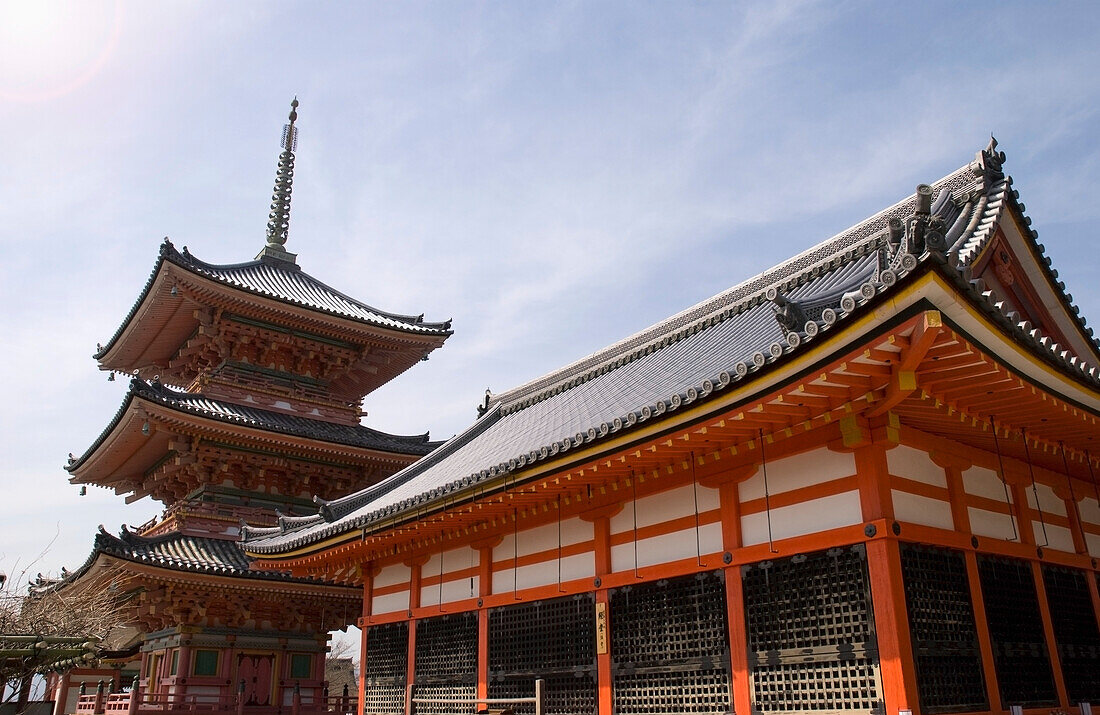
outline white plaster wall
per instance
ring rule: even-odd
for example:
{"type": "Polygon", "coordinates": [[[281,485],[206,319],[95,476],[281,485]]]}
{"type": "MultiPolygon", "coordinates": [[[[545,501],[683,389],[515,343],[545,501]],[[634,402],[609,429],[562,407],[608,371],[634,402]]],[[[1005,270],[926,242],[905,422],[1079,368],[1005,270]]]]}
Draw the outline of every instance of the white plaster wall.
{"type": "Polygon", "coordinates": [[[1055,495],[1052,488],[1043,484],[1036,484],[1034,490],[1030,485],[1025,488],[1028,504],[1032,509],[1036,509],[1036,501],[1035,494],[1037,491],[1039,499],[1038,502],[1045,514],[1055,514],[1067,517],[1067,513],[1064,500],[1055,495]]]}
{"type": "MultiPolygon", "coordinates": [[[[558,583],[559,563],[557,558],[539,563],[521,566],[517,569],[507,568],[493,573],[492,592],[496,594],[554,584],[558,583]]],[[[563,557],[560,561],[561,582],[582,578],[592,578],[595,574],[594,553],[590,552],[563,557]]]]}
{"type": "Polygon", "coordinates": [[[371,611],[372,615],[379,615],[401,611],[407,611],[409,604],[409,590],[404,590],[394,593],[374,596],[372,600],[372,607],[371,611]]]}
{"type": "MultiPolygon", "coordinates": [[[[775,540],[808,534],[863,522],[858,490],[851,491],[785,507],[771,509],[772,536],[775,540]]],[[[768,542],[767,516],[765,511],[743,516],[741,520],[743,541],[746,546],[768,542]]]]}
{"type": "Polygon", "coordinates": [[[894,475],[936,486],[947,487],[946,475],[944,469],[935,464],[926,452],[903,445],[899,445],[887,452],[887,460],[890,473],[894,475]]]}
{"type": "MultiPolygon", "coordinates": [[[[722,550],[722,536],[720,523],[700,525],[698,545],[696,539],[696,530],[692,528],[639,540],[637,544],[637,568],[651,566],[687,558],[696,558],[697,554],[715,553],[722,550]]],[[[635,567],[635,548],[634,541],[628,543],[616,545],[611,548],[611,563],[613,572],[633,571],[635,567]]]]}
{"type": "MultiPolygon", "coordinates": [[[[475,549],[468,547],[461,548],[448,551],[442,554],[442,566],[444,574],[475,568],[479,565],[479,555],[475,549]]],[[[440,575],[441,554],[433,554],[421,569],[421,579],[440,575]]]]}
{"type": "Polygon", "coordinates": [[[1100,525],[1100,507],[1094,497],[1083,498],[1079,503],[1078,511],[1083,522],[1096,525],[1100,525]]]}
{"type": "MultiPolygon", "coordinates": [[[[967,493],[1003,502],[1006,498],[1004,485],[997,473],[992,470],[979,467],[972,467],[963,473],[964,488],[967,493]]],[[[1007,500],[1011,503],[1011,489],[1007,500]]]]}
{"type": "Polygon", "coordinates": [[[900,521],[952,530],[954,526],[950,504],[944,501],[898,490],[892,490],[892,497],[896,518],[900,521]]]}
{"type": "Polygon", "coordinates": [[[375,588],[395,585],[409,582],[411,578],[411,568],[403,564],[394,564],[383,568],[374,578],[373,584],[375,588]]]}
{"type": "MultiPolygon", "coordinates": [[[[442,600],[444,604],[465,599],[476,598],[479,590],[479,576],[473,576],[444,581],[442,585],[442,600]]],[[[438,605],[440,601],[440,583],[434,583],[421,587],[420,606],[426,606],[438,605]]]]}
{"type": "Polygon", "coordinates": [[[1100,557],[1100,535],[1090,534],[1086,534],[1085,537],[1088,548],[1089,554],[1094,557],[1100,557]]]}
{"type": "Polygon", "coordinates": [[[1041,546],[1047,541],[1047,547],[1053,549],[1073,553],[1074,549],[1072,535],[1071,531],[1067,528],[1046,523],[1045,527],[1046,539],[1044,539],[1044,532],[1043,525],[1038,521],[1032,521],[1033,531],[1036,544],[1041,546]]]}
{"type": "MultiPolygon", "coordinates": [[[[637,499],[637,524],[640,528],[695,514],[695,500],[697,495],[699,513],[720,507],[719,490],[695,484],[695,494],[691,484],[664,491],[637,499]]],[[[634,524],[634,512],[631,500],[627,501],[623,509],[610,520],[611,533],[616,534],[632,531],[634,524]]]]}
{"type": "Polygon", "coordinates": [[[972,534],[1005,540],[1014,539],[1013,522],[1012,517],[1008,514],[999,513],[977,508],[969,507],[968,513],[972,534]]]}
{"type": "MultiPolygon", "coordinates": [[[[556,551],[558,547],[558,526],[556,521],[543,526],[518,532],[518,553],[520,557],[538,553],[556,551]]],[[[561,542],[562,546],[593,540],[593,524],[574,517],[561,521],[561,542]]],[[[494,548],[492,557],[494,562],[513,559],[516,554],[516,534],[510,533],[503,536],[501,543],[494,548]]]]}
{"type": "MultiPolygon", "coordinates": [[[[769,462],[767,466],[769,493],[774,494],[857,474],[853,453],[837,452],[823,447],[800,454],[769,462]]],[[[740,483],[738,488],[740,501],[764,498],[764,486],[763,471],[759,469],[754,476],[740,483]]]]}

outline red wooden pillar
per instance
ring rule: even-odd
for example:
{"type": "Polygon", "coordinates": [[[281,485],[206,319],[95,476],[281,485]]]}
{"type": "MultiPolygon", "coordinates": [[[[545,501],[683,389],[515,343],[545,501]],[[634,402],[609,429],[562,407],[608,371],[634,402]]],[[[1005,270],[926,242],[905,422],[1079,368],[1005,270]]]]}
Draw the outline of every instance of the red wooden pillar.
{"type": "MultiPolygon", "coordinates": [[[[416,620],[410,617],[408,623],[408,639],[406,693],[405,711],[407,715],[412,714],[413,706],[411,701],[415,679],[416,620]]],[[[429,558],[425,556],[413,561],[405,562],[410,569],[409,614],[420,607],[420,600],[422,568],[429,558]]]]}
{"type": "Polygon", "coordinates": [[[981,585],[976,552],[972,551],[966,551],[965,558],[971,599],[986,685],[987,693],[991,711],[1006,710],[1005,704],[1000,702],[999,682],[996,671],[992,645],[981,585]]]}
{"type": "Polygon", "coordinates": [[[1068,708],[1070,704],[1068,698],[1065,681],[1062,670],[1050,613],[1050,606],[1048,601],[1040,561],[1031,561],[1030,563],[1043,625],[1046,644],[1054,677],[1054,681],[1060,705],[1064,708],[1068,708]]]}
{"type": "Polygon", "coordinates": [[[1013,503],[1012,507],[1017,521],[1018,536],[1021,543],[1031,545],[1036,545],[1034,529],[1031,514],[1032,510],[1028,504],[1026,488],[1023,482],[1019,481],[1020,477],[1005,475],[1011,491],[1013,503]]]}
{"type": "MultiPolygon", "coordinates": [[[[373,593],[373,582],[377,572],[371,563],[363,570],[364,582],[364,593],[362,611],[362,616],[359,621],[359,625],[361,632],[360,655],[360,672],[358,678],[358,696],[357,711],[358,715],[364,715],[367,676],[368,654],[369,623],[372,611],[373,593]]],[[[345,703],[343,708],[345,712],[347,708],[345,703]]]]}
{"type": "MultiPolygon", "coordinates": [[[[748,659],[745,608],[741,567],[738,563],[725,566],[725,578],[727,627],[729,639],[734,713],[752,713],[751,672],[748,659]]],[[[699,482],[704,486],[717,488],[719,492],[723,550],[732,556],[742,547],[741,514],[738,490],[738,483],[754,475],[759,468],[756,464],[742,466],[712,478],[705,478],[699,482]]]]}
{"type": "Polygon", "coordinates": [[[970,535],[971,531],[965,488],[962,473],[971,467],[971,462],[956,456],[937,452],[931,452],[930,457],[934,463],[944,469],[949,497],[954,529],[957,532],[970,535]]]}
{"type": "MultiPolygon", "coordinates": [[[[887,714],[909,709],[919,715],[919,698],[917,688],[916,671],[908,622],[898,542],[884,534],[866,543],[868,571],[871,585],[873,608],[879,651],[880,673],[887,714]]],[[[894,518],[886,444],[881,443],[865,443],[854,449],[863,518],[867,522],[881,520],[892,522],[894,518]]]]}
{"type": "MultiPolygon", "coordinates": [[[[53,711],[54,715],[65,715],[65,710],[68,698],[68,693],[70,688],[71,678],[70,672],[67,670],[59,677],[54,693],[55,703],[53,711]]],[[[0,702],[3,702],[3,693],[4,683],[0,681],[0,702]]]]}
{"type": "MultiPolygon", "coordinates": [[[[623,508],[620,503],[612,506],[600,508],[581,514],[581,518],[593,524],[594,542],[594,560],[596,579],[600,585],[595,588],[595,600],[598,615],[603,610],[603,622],[606,626],[606,637],[602,642],[608,647],[600,649],[601,638],[597,633],[597,682],[598,686],[597,709],[598,715],[611,715],[613,702],[611,669],[610,644],[611,631],[614,627],[610,615],[608,591],[602,580],[612,569],[611,556],[610,518],[623,508]]],[[[598,625],[601,620],[597,617],[598,625]]]]}
{"type": "Polygon", "coordinates": [[[484,604],[483,599],[492,594],[493,566],[493,549],[502,542],[502,537],[498,535],[470,544],[479,552],[478,571],[479,589],[478,626],[477,699],[488,698],[489,634],[489,614],[488,609],[484,604]]]}

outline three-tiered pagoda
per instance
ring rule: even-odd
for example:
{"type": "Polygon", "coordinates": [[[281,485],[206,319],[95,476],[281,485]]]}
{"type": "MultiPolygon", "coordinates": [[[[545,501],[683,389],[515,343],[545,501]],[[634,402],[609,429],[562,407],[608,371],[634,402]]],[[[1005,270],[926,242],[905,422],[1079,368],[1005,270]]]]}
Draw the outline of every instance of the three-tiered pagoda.
{"type": "MultiPolygon", "coordinates": [[[[257,713],[291,704],[295,690],[307,702],[321,694],[328,632],[352,624],[362,611],[358,575],[349,573],[343,585],[252,569],[236,543],[243,522],[283,529],[324,509],[324,500],[367,487],[413,463],[437,446],[426,435],[392,435],[361,425],[363,397],[423,359],[451,335],[450,324],[384,312],[337,291],[304,272],[286,249],[296,140],[296,99],[284,134],[265,247],[253,261],[230,265],[205,263],[165,239],[148,282],[115,335],[94,354],[101,370],[133,376],[123,404],[99,438],[67,467],[73,484],[108,487],[131,502],[148,496],[166,505],[162,517],[116,536],[101,529],[88,562],[66,579],[70,583],[121,567],[134,634],[121,660],[139,664],[143,704],[162,708],[195,701],[234,710],[238,701],[257,713]]],[[[58,682],[58,712],[73,712],[76,696],[68,686],[82,671],[72,671],[58,682]]]]}

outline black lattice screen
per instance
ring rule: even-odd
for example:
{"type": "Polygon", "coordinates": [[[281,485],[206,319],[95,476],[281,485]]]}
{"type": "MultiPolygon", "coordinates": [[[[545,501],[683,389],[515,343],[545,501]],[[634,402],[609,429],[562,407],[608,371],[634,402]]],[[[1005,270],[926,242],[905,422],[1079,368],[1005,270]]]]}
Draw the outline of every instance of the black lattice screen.
{"type": "Polygon", "coordinates": [[[1098,627],[1087,580],[1089,576],[1086,572],[1058,566],[1044,565],[1042,569],[1045,588],[1062,671],[1065,680],[1069,702],[1074,703],[1085,701],[1093,703],[1100,702],[1100,631],[1098,627]]]}
{"type": "Polygon", "coordinates": [[[916,664],[921,711],[929,714],[982,711],[989,709],[964,553],[942,548],[904,543],[900,545],[902,569],[911,638],[916,664]]]}
{"type": "Polygon", "coordinates": [[[728,636],[724,579],[723,571],[715,571],[610,590],[609,623],[614,712],[618,715],[689,713],[714,714],[732,712],[728,636]]]}
{"type": "Polygon", "coordinates": [[[402,622],[369,627],[365,632],[367,647],[365,670],[366,688],[363,711],[365,715],[402,715],[405,710],[405,692],[408,656],[408,623],[402,622]]]}
{"type": "MultiPolygon", "coordinates": [[[[416,621],[415,658],[414,697],[439,698],[460,698],[468,700],[476,697],[477,671],[477,615],[475,611],[456,614],[449,614],[416,621]]],[[[458,708],[454,705],[436,704],[416,704],[415,712],[425,715],[450,713],[468,710],[469,706],[458,708]]]]}
{"type": "Polygon", "coordinates": [[[883,713],[871,599],[864,546],[858,545],[744,566],[742,572],[754,706],[759,712],[833,711],[883,713]]]}
{"type": "MultiPolygon", "coordinates": [[[[597,695],[595,643],[595,619],[594,598],[591,593],[490,609],[489,616],[489,698],[526,697],[533,695],[535,678],[544,678],[546,712],[552,715],[569,715],[595,712],[597,695]]],[[[535,712],[532,705],[520,704],[513,709],[521,715],[535,712]]]]}
{"type": "Polygon", "coordinates": [[[1057,700],[1031,566],[1027,561],[980,555],[978,562],[983,597],[994,654],[994,660],[1003,707],[1018,705],[1029,707],[1056,705],[1057,700]]]}

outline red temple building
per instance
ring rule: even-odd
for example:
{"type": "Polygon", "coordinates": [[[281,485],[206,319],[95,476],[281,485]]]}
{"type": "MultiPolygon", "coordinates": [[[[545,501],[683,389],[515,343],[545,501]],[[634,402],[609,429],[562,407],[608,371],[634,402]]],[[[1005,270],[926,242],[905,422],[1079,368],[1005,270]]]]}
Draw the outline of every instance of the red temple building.
{"type": "Polygon", "coordinates": [[[886,210],[756,277],[566,367],[488,399],[470,428],[394,476],[326,503],[317,515],[245,529],[244,545],[256,568],[360,588],[363,666],[360,687],[363,713],[469,712],[474,699],[527,697],[542,680],[545,713],[854,713],[909,714],[1079,711],[1100,700],[1099,572],[1100,542],[1100,351],[1036,235],[994,141],[973,161],[886,210]]]}
{"type": "Polygon", "coordinates": [[[422,360],[449,337],[451,325],[380,311],[333,289],[303,271],[286,248],[293,171],[296,111],[285,131],[266,245],[254,261],[231,265],[210,265],[164,241],[150,278],[116,334],[94,354],[101,370],[132,377],[122,406],[94,444],[67,464],[71,483],[110,488],[130,502],[147,496],[166,505],[162,516],[132,531],[124,527],[118,537],[101,529],[88,561],[56,587],[76,587],[111,569],[118,574],[131,627],[128,641],[102,661],[114,670],[75,669],[55,678],[58,714],[77,708],[76,683],[111,676],[129,686],[131,673],[137,675],[138,695],[118,695],[107,705],[84,698],[80,709],[207,710],[274,712],[292,704],[295,692],[304,704],[322,704],[327,633],[354,623],[362,606],[357,573],[326,581],[253,569],[237,543],[243,521],[283,530],[312,517],[329,499],[370,486],[417,461],[437,446],[426,435],[396,436],[361,425],[363,397],[422,360]]]}

